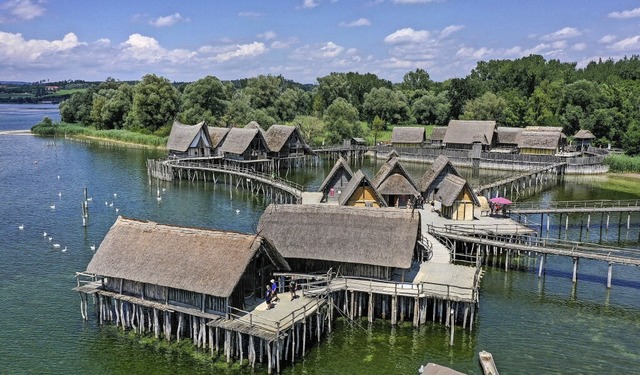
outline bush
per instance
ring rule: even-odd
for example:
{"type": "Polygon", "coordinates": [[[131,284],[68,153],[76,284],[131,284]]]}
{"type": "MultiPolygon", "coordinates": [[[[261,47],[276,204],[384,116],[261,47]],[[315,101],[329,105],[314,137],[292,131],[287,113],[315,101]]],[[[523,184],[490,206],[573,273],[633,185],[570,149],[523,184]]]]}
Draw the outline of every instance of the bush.
{"type": "Polygon", "coordinates": [[[609,165],[611,172],[627,172],[640,173],[640,156],[631,156],[620,154],[613,154],[606,157],[604,161],[605,164],[609,165]]]}
{"type": "Polygon", "coordinates": [[[166,145],[167,137],[164,137],[151,134],[143,134],[133,131],[120,129],[98,130],[92,127],[86,127],[76,124],[61,123],[50,126],[42,125],[40,123],[32,128],[32,132],[39,135],[52,136],[58,135],[61,136],[69,136],[90,137],[149,146],[159,147],[166,145]]]}

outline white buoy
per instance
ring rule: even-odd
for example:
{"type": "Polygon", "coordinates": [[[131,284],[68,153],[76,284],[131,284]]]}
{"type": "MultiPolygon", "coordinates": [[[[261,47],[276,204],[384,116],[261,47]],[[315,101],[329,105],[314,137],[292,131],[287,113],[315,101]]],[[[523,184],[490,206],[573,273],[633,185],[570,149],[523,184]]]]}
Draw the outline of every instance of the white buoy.
{"type": "Polygon", "coordinates": [[[62,193],[60,192],[59,191],[58,195],[61,199],[62,196],[62,193]]]}
{"type": "Polygon", "coordinates": [[[60,179],[60,175],[58,175],[57,177],[58,181],[60,179]]]}

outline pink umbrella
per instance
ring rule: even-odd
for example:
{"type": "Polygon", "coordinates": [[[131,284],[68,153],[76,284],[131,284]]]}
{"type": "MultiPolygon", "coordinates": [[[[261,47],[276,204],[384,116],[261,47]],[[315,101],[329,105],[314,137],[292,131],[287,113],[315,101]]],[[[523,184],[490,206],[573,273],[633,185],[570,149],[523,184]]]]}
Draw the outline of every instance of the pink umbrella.
{"type": "Polygon", "coordinates": [[[502,197],[494,197],[496,198],[491,198],[490,201],[491,202],[495,204],[506,205],[512,204],[513,202],[506,198],[502,197]]]}

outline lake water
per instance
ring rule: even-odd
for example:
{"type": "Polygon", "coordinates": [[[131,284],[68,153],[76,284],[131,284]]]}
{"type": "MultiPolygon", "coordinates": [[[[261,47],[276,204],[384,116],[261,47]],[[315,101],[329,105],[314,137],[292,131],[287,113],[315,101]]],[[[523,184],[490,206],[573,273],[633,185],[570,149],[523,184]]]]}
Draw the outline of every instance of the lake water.
{"type": "MultiPolygon", "coordinates": [[[[107,326],[99,327],[94,318],[84,323],[80,315],[78,295],[70,290],[75,286],[75,271],[83,271],[93,255],[90,245],[98,245],[119,214],[166,223],[253,232],[264,208],[265,201],[242,192],[211,184],[179,182],[149,185],[144,160],[161,156],[162,151],[120,148],[62,139],[1,135],[0,146],[0,373],[70,374],[266,374],[266,368],[251,369],[214,361],[204,355],[194,354],[187,343],[169,345],[107,326]],[[80,204],[86,187],[92,199],[88,227],[82,228],[80,204]],[[155,199],[157,188],[165,189],[161,203],[155,199]]],[[[578,285],[573,289],[570,259],[550,257],[545,278],[539,279],[534,265],[527,271],[509,271],[488,267],[481,283],[480,305],[473,332],[456,329],[454,347],[448,346],[449,331],[441,324],[427,324],[418,330],[406,325],[394,327],[383,321],[350,325],[340,319],[334,332],[308,353],[304,361],[284,368],[283,374],[416,374],[420,364],[435,362],[469,374],[481,374],[476,353],[481,350],[491,351],[502,374],[531,374],[536,373],[625,374],[637,372],[640,365],[638,342],[640,335],[640,269],[615,265],[613,289],[606,290],[606,263],[580,262],[578,285]]],[[[633,184],[607,177],[585,178],[568,177],[563,184],[535,198],[541,200],[640,198],[640,194],[633,184]]],[[[27,129],[46,116],[59,120],[56,106],[30,106],[0,105],[0,131],[27,129]]],[[[310,186],[318,186],[330,164],[291,177],[310,186]]],[[[632,229],[622,244],[638,248],[638,217],[633,217],[632,229]]],[[[410,165],[413,174],[420,174],[426,166],[410,165]]],[[[618,243],[618,236],[609,233],[604,242],[618,243]]],[[[366,169],[375,170],[373,163],[367,162],[366,169]]]]}

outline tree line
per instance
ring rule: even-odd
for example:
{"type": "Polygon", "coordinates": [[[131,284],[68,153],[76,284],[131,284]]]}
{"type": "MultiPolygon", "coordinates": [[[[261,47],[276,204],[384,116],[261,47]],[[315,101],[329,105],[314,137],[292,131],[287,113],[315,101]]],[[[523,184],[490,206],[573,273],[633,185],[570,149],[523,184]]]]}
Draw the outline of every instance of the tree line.
{"type": "Polygon", "coordinates": [[[480,61],[466,77],[449,79],[442,82],[433,81],[427,71],[419,69],[405,73],[402,82],[394,83],[370,73],[333,73],[317,79],[317,84],[305,85],[288,80],[281,76],[265,75],[234,81],[222,81],[211,75],[190,83],[173,83],[165,78],[150,74],[135,83],[121,82],[111,78],[74,95],[60,105],[62,121],[82,124],[100,129],[126,129],[146,133],[167,134],[174,119],[189,124],[205,121],[214,126],[234,126],[256,121],[266,128],[275,123],[300,125],[310,141],[334,143],[348,137],[370,135],[398,125],[445,125],[452,119],[495,120],[500,126],[521,127],[530,125],[563,127],[565,134],[571,136],[581,129],[591,130],[599,144],[623,148],[629,154],[640,155],[640,56],[634,56],[619,60],[593,61],[583,68],[577,68],[575,63],[564,63],[534,54],[520,59],[480,61]]]}

